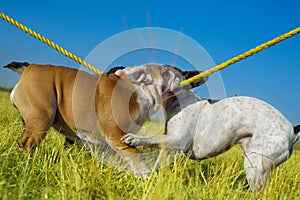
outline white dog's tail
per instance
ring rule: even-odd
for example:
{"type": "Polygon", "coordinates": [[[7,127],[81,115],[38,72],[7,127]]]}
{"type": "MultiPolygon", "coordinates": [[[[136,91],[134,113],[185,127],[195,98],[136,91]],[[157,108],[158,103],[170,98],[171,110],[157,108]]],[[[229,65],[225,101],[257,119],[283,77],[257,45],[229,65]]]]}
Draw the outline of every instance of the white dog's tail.
{"type": "Polygon", "coordinates": [[[28,62],[11,62],[11,63],[5,66],[4,67],[4,68],[8,68],[21,74],[22,74],[26,67],[30,65],[28,62]]]}
{"type": "Polygon", "coordinates": [[[294,133],[296,136],[295,142],[296,141],[299,139],[300,135],[300,125],[296,125],[295,127],[294,125],[294,133]]]}

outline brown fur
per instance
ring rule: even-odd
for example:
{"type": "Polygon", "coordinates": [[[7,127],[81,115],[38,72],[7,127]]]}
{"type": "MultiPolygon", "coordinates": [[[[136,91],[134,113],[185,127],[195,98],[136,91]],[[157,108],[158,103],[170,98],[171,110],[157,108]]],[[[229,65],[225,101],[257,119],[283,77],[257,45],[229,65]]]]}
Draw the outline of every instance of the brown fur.
{"type": "MultiPolygon", "coordinates": [[[[19,110],[25,122],[25,130],[19,145],[27,150],[36,147],[40,141],[44,138],[51,125],[58,130],[70,140],[78,140],[84,143],[89,148],[98,152],[98,143],[108,144],[112,150],[121,156],[127,163],[136,176],[143,176],[148,175],[151,171],[141,160],[139,152],[135,149],[121,142],[121,138],[127,133],[135,133],[140,129],[142,124],[149,118],[149,113],[154,112],[162,105],[166,105],[167,114],[178,112],[180,109],[180,103],[175,96],[183,90],[189,91],[190,87],[177,88],[177,84],[181,81],[197,72],[195,71],[184,71],[170,66],[146,65],[139,67],[134,66],[123,70],[117,70],[124,67],[121,67],[110,70],[111,74],[91,75],[80,70],[57,66],[47,65],[39,65],[24,63],[13,62],[5,67],[22,74],[21,79],[12,92],[11,97],[11,101],[19,110]],[[170,103],[164,103],[165,99],[170,103]]],[[[208,79],[206,78],[191,86],[195,87],[204,83],[208,79]]]]}
{"type": "MultiPolygon", "coordinates": [[[[64,67],[48,65],[39,65],[31,64],[24,70],[20,80],[13,92],[13,102],[20,112],[25,122],[25,130],[19,145],[26,150],[36,147],[46,135],[51,125],[72,140],[80,140],[77,136],[77,130],[83,130],[91,134],[91,137],[104,137],[115,150],[126,160],[130,160],[134,156],[133,166],[138,166],[142,162],[137,155],[125,153],[124,151],[138,153],[136,149],[122,143],[120,139],[125,135],[124,130],[119,129],[119,124],[125,127],[130,125],[129,119],[133,119],[136,124],[140,124],[144,122],[139,121],[140,107],[137,101],[137,96],[131,83],[125,79],[121,79],[114,74],[91,75],[85,72],[74,69],[64,67]],[[129,105],[121,100],[130,94],[129,105]],[[113,93],[117,97],[115,101],[111,102],[113,93]]],[[[128,131],[132,131],[128,126],[128,131]]]]}

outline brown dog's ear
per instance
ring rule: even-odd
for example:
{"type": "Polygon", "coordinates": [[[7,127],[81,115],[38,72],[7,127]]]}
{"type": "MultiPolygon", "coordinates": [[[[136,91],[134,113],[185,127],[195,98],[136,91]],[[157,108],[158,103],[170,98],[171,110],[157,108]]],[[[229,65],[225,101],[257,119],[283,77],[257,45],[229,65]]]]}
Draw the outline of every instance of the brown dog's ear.
{"type": "Polygon", "coordinates": [[[151,74],[147,73],[147,69],[144,67],[140,67],[132,66],[134,67],[129,67],[122,70],[117,70],[115,73],[116,75],[121,77],[125,75],[126,75],[127,78],[134,83],[144,84],[148,84],[151,83],[152,79],[152,78],[151,74]]]}
{"type": "MultiPolygon", "coordinates": [[[[184,79],[188,79],[197,75],[203,71],[199,71],[193,70],[195,71],[181,71],[182,75],[186,78],[184,79]]],[[[208,76],[202,78],[201,79],[191,83],[192,84],[190,84],[192,88],[197,87],[203,84],[208,80],[208,76]]]]}
{"type": "Polygon", "coordinates": [[[125,69],[125,67],[123,66],[117,66],[112,68],[106,73],[109,74],[117,72],[116,71],[125,69]]]}
{"type": "Polygon", "coordinates": [[[146,69],[142,68],[137,69],[134,73],[126,75],[128,76],[126,77],[132,81],[132,82],[139,83],[149,84],[152,80],[151,74],[147,74],[147,73],[146,69]]]}

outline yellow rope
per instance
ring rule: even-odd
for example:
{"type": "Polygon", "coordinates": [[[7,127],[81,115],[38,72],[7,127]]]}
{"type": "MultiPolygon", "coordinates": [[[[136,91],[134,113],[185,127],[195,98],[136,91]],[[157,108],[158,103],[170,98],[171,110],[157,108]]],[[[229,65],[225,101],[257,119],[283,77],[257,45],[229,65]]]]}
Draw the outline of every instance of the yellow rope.
{"type": "Polygon", "coordinates": [[[300,33],[300,27],[297,28],[291,31],[273,39],[250,50],[233,58],[226,61],[216,66],[193,77],[183,81],[180,83],[180,87],[184,86],[201,79],[202,78],[212,74],[229,66],[244,59],[257,53],[274,45],[291,37],[300,33]]]}
{"type": "MultiPolygon", "coordinates": [[[[187,85],[200,79],[206,76],[210,75],[227,67],[246,58],[274,45],[291,37],[300,33],[300,27],[297,28],[291,31],[273,39],[250,50],[233,58],[226,61],[216,66],[193,77],[183,81],[180,84],[181,87],[187,85]]],[[[98,68],[96,68],[82,59],[61,47],[43,36],[23,25],[1,12],[0,13],[0,17],[4,20],[8,22],[22,30],[26,32],[32,36],[40,40],[61,53],[66,56],[74,60],[85,67],[94,72],[99,74],[102,73],[98,68]]]]}
{"type": "Polygon", "coordinates": [[[102,73],[98,68],[96,68],[90,64],[83,60],[77,56],[66,50],[60,46],[51,41],[38,33],[23,25],[13,19],[1,12],[0,13],[0,17],[4,20],[8,22],[22,30],[34,37],[40,40],[45,43],[51,47],[55,49],[64,55],[74,60],[88,69],[94,72],[99,74],[102,73]]]}

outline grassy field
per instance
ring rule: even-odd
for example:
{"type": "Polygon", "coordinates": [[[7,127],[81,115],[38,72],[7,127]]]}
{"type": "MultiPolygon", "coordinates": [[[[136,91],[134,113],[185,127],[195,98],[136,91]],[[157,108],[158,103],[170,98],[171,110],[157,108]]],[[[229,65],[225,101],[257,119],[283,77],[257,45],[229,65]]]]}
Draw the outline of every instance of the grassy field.
{"type": "Polygon", "coordinates": [[[143,179],[135,178],[131,175],[106,166],[88,153],[80,144],[66,145],[63,137],[53,130],[50,131],[46,138],[33,153],[26,152],[18,147],[17,141],[21,136],[23,128],[18,111],[9,103],[9,92],[0,92],[0,199],[126,199],[215,199],[297,199],[300,195],[300,164],[299,160],[300,150],[295,151],[290,159],[273,172],[263,193],[258,195],[252,194],[248,188],[245,178],[242,155],[240,148],[236,147],[220,156],[200,162],[191,161],[180,155],[173,164],[153,173],[150,177],[143,179]]]}

